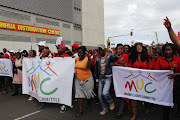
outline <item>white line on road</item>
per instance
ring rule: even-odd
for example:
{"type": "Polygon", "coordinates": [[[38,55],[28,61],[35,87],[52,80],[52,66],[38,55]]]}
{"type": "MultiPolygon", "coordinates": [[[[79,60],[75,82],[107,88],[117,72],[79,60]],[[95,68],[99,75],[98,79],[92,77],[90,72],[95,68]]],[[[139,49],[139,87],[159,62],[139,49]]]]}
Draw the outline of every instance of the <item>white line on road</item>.
{"type": "Polygon", "coordinates": [[[34,112],[23,116],[15,119],[13,120],[20,120],[30,116],[38,113],[42,111],[40,110],[35,112],[34,112]]]}

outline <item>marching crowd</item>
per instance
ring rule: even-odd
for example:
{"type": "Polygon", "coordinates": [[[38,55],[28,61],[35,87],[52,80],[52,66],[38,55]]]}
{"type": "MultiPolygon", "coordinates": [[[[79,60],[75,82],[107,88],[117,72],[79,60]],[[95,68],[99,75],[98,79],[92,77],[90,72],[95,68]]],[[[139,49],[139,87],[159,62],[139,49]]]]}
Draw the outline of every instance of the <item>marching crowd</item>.
{"type": "MultiPolygon", "coordinates": [[[[85,46],[80,46],[76,43],[71,46],[72,50],[68,49],[63,42],[62,42],[56,46],[57,50],[57,53],[52,53],[49,48],[50,47],[45,46],[45,41],[40,41],[38,45],[39,49],[37,52],[34,50],[29,50],[29,53],[25,50],[19,52],[9,51],[5,48],[4,48],[2,53],[0,53],[0,58],[11,59],[13,66],[13,79],[9,77],[4,76],[0,76],[0,91],[2,94],[6,94],[10,91],[14,91],[14,95],[13,93],[12,96],[18,95],[23,93],[18,89],[22,89],[22,61],[25,56],[30,58],[37,57],[41,58],[50,57],[71,57],[75,58],[75,70],[73,82],[73,93],[72,98],[77,100],[79,110],[75,117],[80,117],[83,113],[83,102],[85,98],[87,101],[88,107],[87,111],[91,111],[91,106],[92,98],[94,98],[101,103],[102,109],[99,115],[104,115],[108,113],[109,110],[114,110],[115,104],[112,97],[110,93],[110,89],[113,85],[112,66],[120,66],[136,68],[142,69],[161,70],[171,70],[175,72],[166,77],[174,79],[174,86],[173,93],[176,115],[180,118],[180,81],[178,76],[180,75],[180,63],[179,54],[180,43],[177,38],[171,26],[171,24],[168,18],[166,18],[164,24],[168,31],[171,39],[174,44],[171,43],[167,43],[163,45],[155,45],[152,42],[151,46],[144,46],[142,42],[138,42],[131,46],[127,45],[119,44],[118,43],[115,49],[108,49],[102,44],[98,45],[97,49],[92,50],[92,49],[87,50],[85,46]]],[[[118,98],[120,103],[119,111],[117,113],[116,118],[122,118],[125,108],[131,105],[131,109],[133,114],[130,120],[136,120],[138,113],[138,101],[125,98],[118,98]]],[[[170,107],[162,106],[163,120],[169,120],[170,107]]],[[[149,113],[149,107],[150,103],[144,102],[145,106],[145,113],[149,113]]],[[[60,112],[63,113],[66,111],[66,106],[62,104],[60,112]]],[[[37,109],[43,109],[47,103],[41,103],[41,106],[37,109]]],[[[28,100],[32,100],[34,99],[31,95],[28,100]]]]}

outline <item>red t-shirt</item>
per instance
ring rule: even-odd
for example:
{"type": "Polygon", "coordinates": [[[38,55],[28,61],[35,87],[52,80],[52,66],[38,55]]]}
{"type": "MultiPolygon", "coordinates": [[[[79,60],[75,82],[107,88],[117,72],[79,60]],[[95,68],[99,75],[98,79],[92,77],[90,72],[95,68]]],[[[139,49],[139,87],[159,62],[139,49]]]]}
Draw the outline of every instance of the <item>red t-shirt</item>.
{"type": "Polygon", "coordinates": [[[149,62],[149,64],[147,61],[143,62],[140,60],[141,61],[136,60],[133,64],[132,66],[132,61],[131,59],[128,65],[128,67],[136,68],[141,69],[151,69],[152,68],[151,63],[150,59],[149,62]]]}
{"type": "Polygon", "coordinates": [[[177,73],[179,70],[179,64],[180,60],[179,57],[178,57],[174,55],[173,56],[173,61],[172,59],[169,63],[166,59],[165,56],[163,56],[159,57],[156,63],[156,70],[170,70],[171,65],[172,66],[176,67],[175,68],[174,72],[177,73]]]}
{"type": "Polygon", "coordinates": [[[122,60],[124,58],[127,65],[128,65],[129,61],[129,56],[127,54],[123,53],[122,53],[118,60],[117,59],[116,63],[121,64],[122,64],[121,62],[121,58],[122,60]]]}
{"type": "MultiPolygon", "coordinates": [[[[173,66],[175,67],[174,72],[175,73],[179,72],[180,64],[180,58],[174,55],[173,54],[173,59],[169,62],[166,60],[165,56],[163,56],[159,57],[156,63],[156,70],[170,70],[170,67],[173,66]]],[[[175,89],[177,78],[175,78],[174,81],[174,89],[175,89]]]]}
{"type": "MultiPolygon", "coordinates": [[[[54,53],[55,55],[55,57],[60,57],[58,53],[54,53]]],[[[64,57],[71,57],[69,55],[64,53],[64,57]]]]}
{"type": "Polygon", "coordinates": [[[156,63],[157,65],[157,60],[153,59],[151,60],[152,70],[157,70],[157,68],[155,67],[157,67],[156,63]]]}

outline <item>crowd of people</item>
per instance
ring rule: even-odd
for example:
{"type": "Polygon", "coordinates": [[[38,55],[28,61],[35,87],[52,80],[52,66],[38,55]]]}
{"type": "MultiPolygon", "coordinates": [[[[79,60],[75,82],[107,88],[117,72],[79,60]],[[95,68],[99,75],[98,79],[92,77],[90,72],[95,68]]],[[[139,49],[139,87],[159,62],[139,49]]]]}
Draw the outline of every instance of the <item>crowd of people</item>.
{"type": "MultiPolygon", "coordinates": [[[[92,50],[92,49],[87,50],[85,46],[80,46],[76,43],[71,46],[72,50],[68,49],[62,41],[61,44],[56,45],[57,53],[52,53],[49,48],[50,47],[45,46],[45,41],[40,41],[38,45],[39,50],[37,52],[34,50],[29,50],[29,53],[25,50],[19,52],[9,51],[5,48],[4,48],[2,53],[0,53],[0,58],[11,59],[13,67],[13,78],[4,76],[0,76],[0,91],[2,94],[6,94],[10,91],[14,91],[13,97],[22,93],[23,92],[18,90],[22,89],[22,62],[24,57],[32,58],[37,57],[41,59],[47,57],[70,57],[75,58],[75,69],[73,81],[72,96],[73,100],[77,99],[77,103],[79,108],[78,114],[77,112],[76,117],[80,117],[83,113],[83,102],[85,98],[87,101],[88,107],[87,111],[91,111],[92,102],[92,98],[96,98],[96,101],[101,103],[102,110],[99,115],[104,115],[108,113],[109,110],[114,110],[115,104],[112,96],[109,91],[113,85],[112,66],[120,66],[136,68],[142,69],[161,70],[171,70],[175,72],[166,77],[174,79],[174,87],[173,94],[176,111],[178,117],[180,117],[180,81],[178,76],[180,75],[180,65],[179,52],[180,43],[177,38],[171,26],[171,24],[168,18],[166,18],[164,24],[168,31],[171,39],[174,43],[167,43],[163,45],[154,45],[154,41],[150,46],[144,46],[142,42],[137,42],[133,45],[129,46],[130,45],[117,44],[116,48],[112,49],[111,48],[107,49],[104,44],[98,45],[97,49],[92,50]]],[[[125,98],[118,98],[119,100],[120,106],[116,116],[117,119],[122,117],[126,107],[131,103],[131,109],[133,114],[130,120],[136,120],[138,113],[138,101],[125,98]]],[[[170,107],[162,106],[163,116],[163,120],[169,120],[170,107]]],[[[145,106],[145,113],[149,113],[149,107],[150,103],[144,102],[145,106]]],[[[63,113],[66,111],[66,106],[62,104],[60,112],[63,113]]],[[[45,107],[46,103],[42,103],[38,109],[42,109],[45,107]]],[[[31,95],[28,100],[32,100],[34,99],[31,95]]]]}

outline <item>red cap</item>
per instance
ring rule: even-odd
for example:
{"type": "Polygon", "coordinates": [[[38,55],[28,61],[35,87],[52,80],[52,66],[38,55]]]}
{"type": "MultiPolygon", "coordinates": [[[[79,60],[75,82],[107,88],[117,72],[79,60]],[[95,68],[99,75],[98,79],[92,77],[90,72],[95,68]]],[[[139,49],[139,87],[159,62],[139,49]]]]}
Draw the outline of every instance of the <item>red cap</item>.
{"type": "Polygon", "coordinates": [[[69,45],[72,47],[76,49],[80,48],[78,47],[80,46],[76,43],[72,44],[74,45],[69,45]]]}
{"type": "Polygon", "coordinates": [[[89,51],[93,52],[92,48],[91,50],[90,48],[89,51]]]}
{"type": "Polygon", "coordinates": [[[7,54],[2,55],[3,58],[9,58],[9,55],[7,54]]]}

